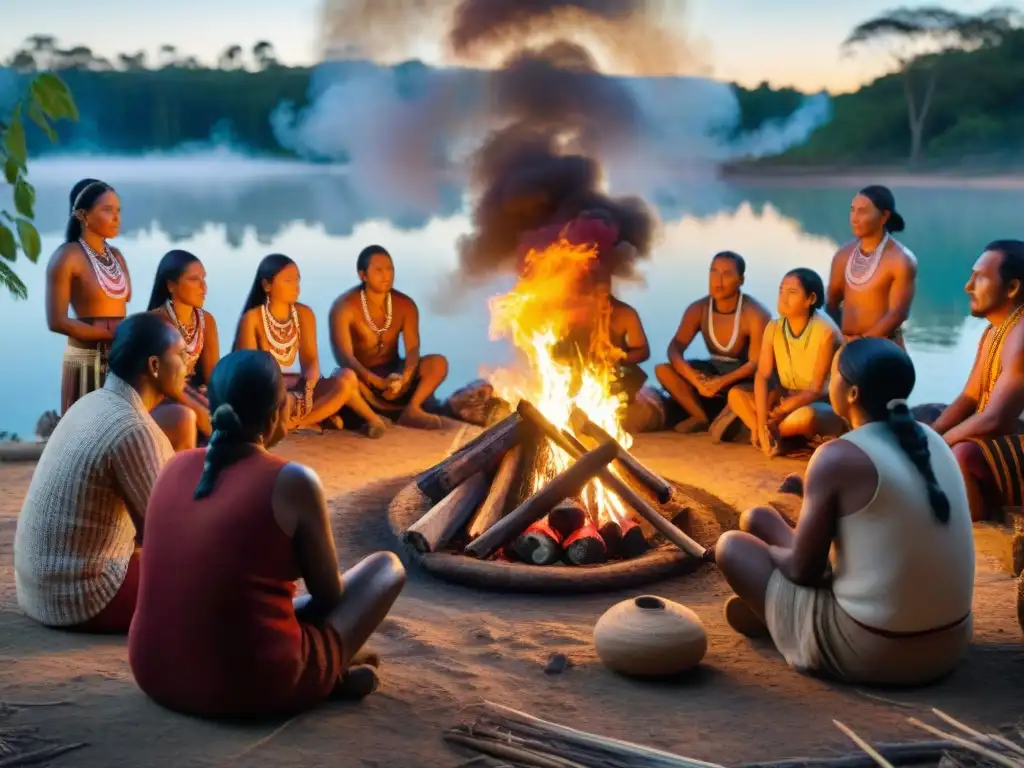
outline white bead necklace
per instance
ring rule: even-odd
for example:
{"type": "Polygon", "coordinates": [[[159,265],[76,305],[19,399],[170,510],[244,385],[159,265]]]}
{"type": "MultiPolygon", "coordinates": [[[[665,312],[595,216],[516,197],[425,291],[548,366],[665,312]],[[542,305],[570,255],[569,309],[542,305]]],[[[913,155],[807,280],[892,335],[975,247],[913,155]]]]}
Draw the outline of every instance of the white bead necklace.
{"type": "Polygon", "coordinates": [[[861,248],[861,243],[858,239],[857,245],[847,261],[845,275],[847,282],[855,286],[862,286],[871,280],[877,269],[890,238],[887,232],[879,244],[871,253],[864,254],[861,248]]]}
{"type": "Polygon", "coordinates": [[[737,303],[733,325],[732,334],[727,345],[723,346],[718,340],[714,328],[714,299],[709,296],[709,303],[708,326],[709,337],[713,345],[720,351],[727,354],[734,346],[739,336],[741,315],[743,304],[743,294],[740,293],[737,303]]]}
{"type": "Polygon", "coordinates": [[[392,295],[390,291],[387,293],[385,303],[385,322],[383,328],[378,328],[370,315],[366,292],[364,287],[361,291],[361,301],[364,317],[371,330],[377,334],[377,352],[380,353],[384,351],[384,343],[383,336],[391,327],[393,316],[392,295]]]}
{"type": "Polygon", "coordinates": [[[91,249],[83,238],[78,241],[86,255],[92,267],[98,283],[101,289],[109,298],[117,300],[125,299],[129,290],[127,278],[119,260],[112,253],[108,244],[104,240],[103,249],[103,258],[91,249]]]}
{"type": "Polygon", "coordinates": [[[292,305],[287,321],[279,321],[269,312],[269,300],[261,308],[262,319],[266,338],[270,353],[283,369],[294,362],[295,356],[299,341],[299,324],[296,306],[292,305]]]}

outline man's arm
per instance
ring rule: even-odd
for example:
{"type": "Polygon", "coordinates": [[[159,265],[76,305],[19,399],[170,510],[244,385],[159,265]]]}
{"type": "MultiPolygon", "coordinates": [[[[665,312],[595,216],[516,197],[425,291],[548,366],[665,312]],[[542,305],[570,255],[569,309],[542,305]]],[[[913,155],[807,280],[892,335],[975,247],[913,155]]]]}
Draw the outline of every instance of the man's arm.
{"type": "Polygon", "coordinates": [[[949,446],[971,438],[983,438],[1016,432],[1017,422],[1024,410],[1024,327],[1018,326],[1005,339],[1001,353],[1001,370],[991,394],[987,407],[980,413],[976,413],[942,435],[949,446]]]}
{"type": "Polygon", "coordinates": [[[917,264],[916,259],[904,253],[894,271],[888,298],[888,309],[881,319],[867,330],[863,335],[867,337],[884,338],[890,338],[893,334],[907,319],[909,315],[916,288],[917,264]]]}
{"type": "Polygon", "coordinates": [[[417,370],[420,358],[419,316],[417,306],[411,298],[405,298],[408,303],[403,314],[403,322],[401,332],[405,354],[404,367],[402,375],[402,389],[406,388],[412,380],[417,370]]]}
{"type": "Polygon", "coordinates": [[[174,455],[173,449],[163,433],[155,433],[141,425],[132,428],[115,443],[111,457],[111,465],[130,517],[135,525],[137,544],[142,542],[145,514],[149,499],[159,474],[164,466],[174,455]]]}
{"type": "Polygon", "coordinates": [[[700,330],[701,316],[701,307],[699,303],[694,303],[689,306],[684,313],[677,331],[668,348],[668,359],[674,370],[692,386],[696,386],[698,375],[683,357],[700,330]]]}
{"type": "Polygon", "coordinates": [[[827,392],[827,383],[833,360],[838,344],[838,340],[834,334],[830,333],[821,343],[815,365],[810,388],[796,393],[782,400],[776,408],[777,416],[781,418],[803,407],[811,404],[821,399],[822,395],[827,392]]]}
{"type": "Polygon", "coordinates": [[[111,342],[115,333],[105,328],[93,326],[69,316],[71,285],[73,277],[71,246],[65,245],[58,249],[51,258],[47,268],[45,298],[47,323],[50,331],[84,342],[111,342]]]}
{"type": "Polygon", "coordinates": [[[831,544],[835,537],[840,509],[840,490],[843,483],[870,482],[872,472],[877,485],[877,472],[866,455],[855,446],[845,441],[834,441],[821,446],[811,458],[805,477],[805,489],[802,507],[791,548],[770,546],[771,559],[786,578],[795,584],[803,586],[816,586],[825,578],[831,544]]]}
{"type": "Polygon", "coordinates": [[[632,308],[627,314],[626,321],[625,336],[627,344],[627,349],[622,363],[636,365],[647,361],[650,357],[650,350],[649,343],[638,312],[632,308]]]}
{"type": "Polygon", "coordinates": [[[959,425],[976,412],[980,396],[980,384],[982,364],[982,352],[991,338],[992,328],[990,327],[984,334],[976,352],[975,359],[966,384],[960,395],[948,406],[943,411],[931,426],[938,434],[943,435],[959,425]]]}
{"type": "Polygon", "coordinates": [[[829,280],[826,295],[825,311],[841,326],[841,317],[842,313],[841,306],[844,298],[845,288],[845,270],[844,245],[833,257],[831,264],[829,280]]]}
{"type": "Polygon", "coordinates": [[[315,314],[309,307],[300,303],[297,307],[297,313],[299,324],[299,354],[300,370],[307,389],[312,388],[319,380],[321,375],[319,363],[315,314]]]}

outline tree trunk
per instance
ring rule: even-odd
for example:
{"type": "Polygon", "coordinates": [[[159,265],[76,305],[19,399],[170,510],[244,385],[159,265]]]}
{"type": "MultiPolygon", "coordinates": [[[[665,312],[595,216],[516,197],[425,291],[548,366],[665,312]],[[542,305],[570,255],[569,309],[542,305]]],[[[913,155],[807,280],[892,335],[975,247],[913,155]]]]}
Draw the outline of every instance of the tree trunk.
{"type": "Polygon", "coordinates": [[[923,141],[925,122],[932,104],[937,80],[937,65],[932,65],[927,72],[925,90],[919,106],[914,97],[911,75],[911,64],[904,68],[903,82],[908,114],[908,120],[911,142],[909,158],[909,166],[918,167],[923,159],[923,141]]]}

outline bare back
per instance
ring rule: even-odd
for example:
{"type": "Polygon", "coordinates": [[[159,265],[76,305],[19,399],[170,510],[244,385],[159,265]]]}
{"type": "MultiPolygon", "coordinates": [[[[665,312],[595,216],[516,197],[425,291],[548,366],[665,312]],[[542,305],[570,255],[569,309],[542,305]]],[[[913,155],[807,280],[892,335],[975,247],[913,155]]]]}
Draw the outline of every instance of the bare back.
{"type": "Polygon", "coordinates": [[[858,245],[856,240],[844,245],[833,258],[828,289],[828,305],[830,309],[842,307],[841,328],[844,336],[863,336],[893,310],[901,309],[908,314],[913,295],[917,268],[917,260],[913,253],[902,244],[890,237],[876,267],[865,275],[862,281],[854,282],[849,279],[847,268],[851,257],[858,245]]]}
{"type": "Polygon", "coordinates": [[[379,334],[371,327],[365,316],[361,296],[361,286],[356,286],[340,296],[332,306],[330,314],[331,343],[336,359],[343,360],[338,351],[345,350],[349,341],[352,354],[359,363],[368,369],[389,365],[399,359],[399,340],[408,322],[416,317],[418,312],[415,302],[408,296],[396,290],[391,290],[392,310],[391,323],[387,322],[386,308],[374,307],[369,301],[366,306],[374,326],[383,331],[379,334]]]}

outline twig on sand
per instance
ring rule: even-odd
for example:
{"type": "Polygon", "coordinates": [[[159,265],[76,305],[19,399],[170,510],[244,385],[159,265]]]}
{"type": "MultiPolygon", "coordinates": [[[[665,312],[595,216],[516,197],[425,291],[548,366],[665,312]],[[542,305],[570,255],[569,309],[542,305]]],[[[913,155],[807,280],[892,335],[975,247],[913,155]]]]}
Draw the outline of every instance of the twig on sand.
{"type": "Polygon", "coordinates": [[[36,708],[72,705],[72,700],[54,700],[56,701],[32,702],[24,702],[4,701],[0,702],[0,706],[5,706],[15,708],[36,708]]]}
{"type": "Polygon", "coordinates": [[[908,718],[909,723],[936,736],[953,742],[965,749],[981,756],[1006,768],[1021,768],[1022,760],[1012,760],[999,753],[954,734],[945,732],[935,727],[922,722],[914,718],[908,718]]]}
{"type": "Polygon", "coordinates": [[[893,768],[892,764],[887,760],[869,743],[856,734],[852,729],[837,720],[833,719],[834,725],[857,745],[861,749],[873,759],[877,764],[883,768],[893,768]]]}
{"type": "Polygon", "coordinates": [[[264,736],[252,742],[239,752],[227,759],[222,765],[231,765],[269,742],[281,733],[304,713],[298,713],[290,718],[272,731],[264,736]]]}
{"type": "Polygon", "coordinates": [[[1024,756],[1024,748],[1001,735],[997,734],[984,734],[966,725],[944,712],[936,708],[932,708],[932,712],[941,719],[962,731],[978,741],[991,741],[1019,755],[1024,756]]]}
{"type": "Polygon", "coordinates": [[[874,700],[889,705],[907,709],[920,709],[920,706],[912,703],[899,701],[868,692],[858,688],[853,688],[854,692],[866,698],[874,700]]]}
{"type": "Polygon", "coordinates": [[[0,759],[0,768],[12,768],[36,764],[48,761],[63,754],[88,746],[85,742],[51,746],[9,757],[0,759]]]}

